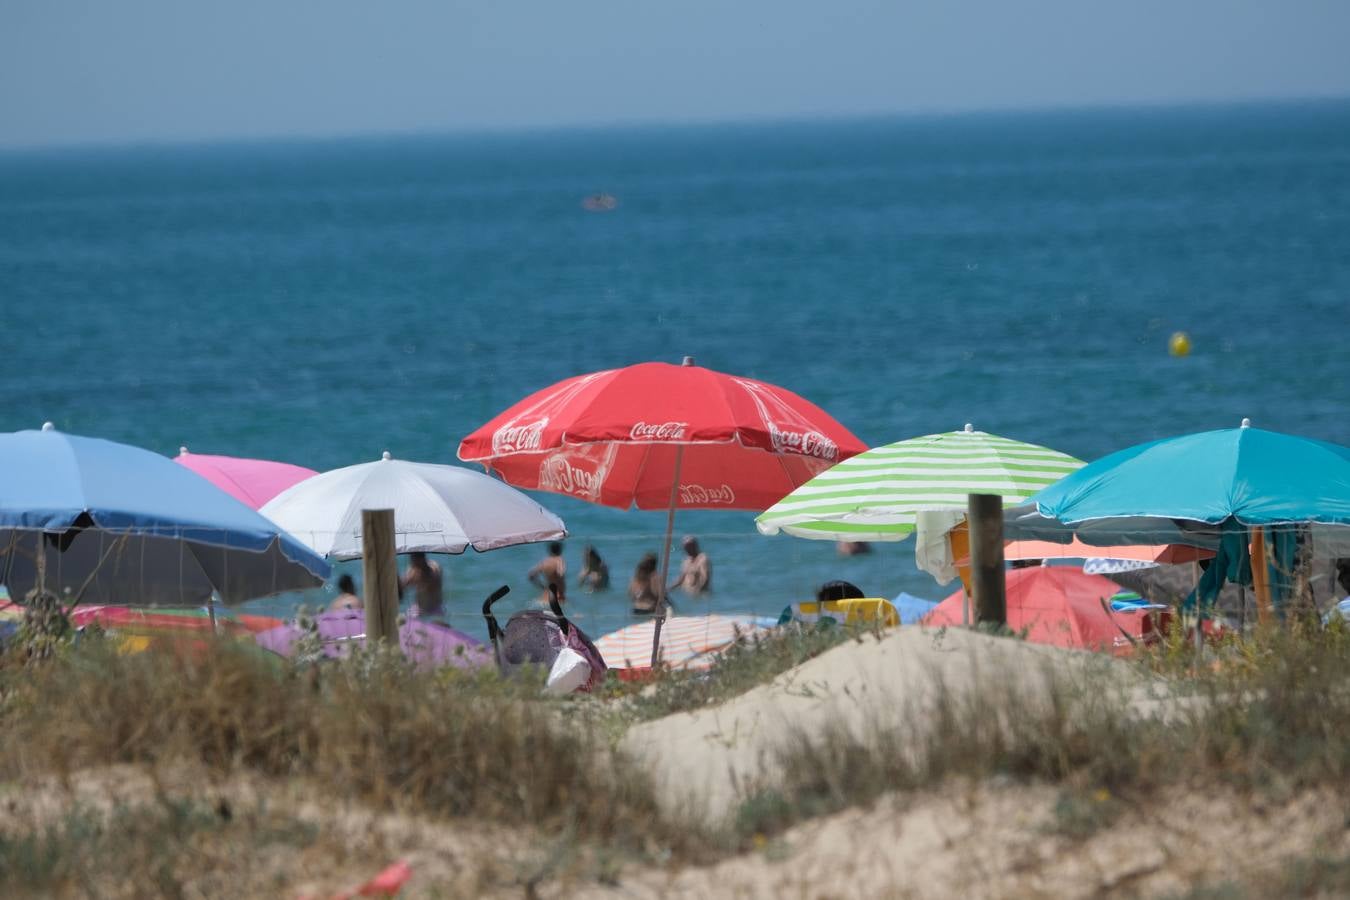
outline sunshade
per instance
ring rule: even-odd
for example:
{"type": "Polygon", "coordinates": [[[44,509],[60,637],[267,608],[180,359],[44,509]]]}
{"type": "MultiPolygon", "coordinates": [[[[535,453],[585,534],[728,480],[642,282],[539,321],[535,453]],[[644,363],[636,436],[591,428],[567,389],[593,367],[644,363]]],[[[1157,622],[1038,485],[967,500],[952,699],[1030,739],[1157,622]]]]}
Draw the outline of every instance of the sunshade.
{"type": "Polygon", "coordinates": [[[394,509],[395,519],[395,547],[397,553],[422,552],[460,554],[470,547],[480,551],[533,542],[559,540],[568,535],[563,521],[523,493],[486,475],[463,467],[410,462],[394,459],[386,452],[381,460],[325,472],[289,488],[264,506],[260,512],[323,555],[342,560],[362,557],[361,513],[366,509],[394,509]]]}
{"type": "Polygon", "coordinates": [[[1039,514],[1069,524],[1102,519],[1142,518],[1159,519],[1162,526],[1178,519],[1215,525],[1231,519],[1245,526],[1311,523],[1350,526],[1350,447],[1256,428],[1244,422],[1242,427],[1185,435],[1141,444],[1102,457],[1033,497],[1039,514]]]}
{"type": "MultiPolygon", "coordinates": [[[[710,614],[706,616],[673,616],[668,619],[661,634],[661,661],[674,669],[705,669],[712,666],[718,653],[730,647],[739,639],[754,639],[767,631],[764,620],[751,616],[710,614]]],[[[617,670],[642,669],[649,668],[656,624],[653,619],[626,627],[602,636],[594,642],[609,668],[617,670]]]]}
{"type": "MultiPolygon", "coordinates": [[[[1044,540],[1014,540],[1005,543],[1004,558],[1009,561],[1043,559],[1090,559],[1113,560],[1142,563],[1146,565],[1189,563],[1215,556],[1213,551],[1181,544],[1094,546],[1075,538],[1067,543],[1044,540]]],[[[967,564],[969,559],[961,559],[960,564],[967,564]]]]}
{"type": "Polygon", "coordinates": [[[330,571],[327,562],[272,523],[202,478],[156,453],[111,441],[61,433],[48,425],[41,430],[0,434],[0,577],[15,598],[22,598],[35,584],[38,548],[45,547],[46,586],[59,595],[93,603],[193,606],[207,601],[214,590],[227,603],[321,584],[330,571]]]}
{"type": "MultiPolygon", "coordinates": [[[[1008,627],[1015,632],[1025,631],[1027,641],[1063,647],[1112,650],[1121,632],[1103,604],[1119,591],[1119,586],[1104,577],[1085,574],[1078,567],[1060,566],[1035,566],[1006,572],[1006,606],[1008,627]]],[[[966,598],[963,590],[957,590],[943,601],[921,621],[927,627],[962,625],[966,598]]]]}
{"type": "Polygon", "coordinates": [[[317,474],[315,470],[283,462],[217,455],[190,453],[185,445],[173,461],[195,472],[253,509],[259,509],[278,494],[295,484],[317,474]]]}
{"type": "Polygon", "coordinates": [[[785,388],[692,365],[646,363],[565,379],[518,402],[466,437],[459,446],[459,458],[484,465],[515,486],[566,494],[609,507],[648,509],[765,509],[793,488],[832,465],[866,449],[857,438],[820,408],[785,388]]]}
{"type": "Polygon", "coordinates": [[[968,424],[964,430],[913,438],[868,450],[819,474],[774,504],[756,519],[757,528],[764,534],[786,533],[811,539],[898,541],[913,533],[919,513],[939,511],[965,512],[969,493],[997,493],[1010,505],[1019,503],[1083,465],[1079,460],[1054,450],[977,431],[968,424]]]}
{"type": "MultiPolygon", "coordinates": [[[[1350,447],[1255,428],[1245,419],[1241,427],[1192,434],[1145,443],[1103,457],[1033,497],[1037,515],[1070,526],[1086,544],[1117,543],[1124,535],[1191,533],[1187,542],[1215,547],[1218,555],[1199,586],[1198,597],[1209,603],[1226,580],[1257,584],[1258,594],[1271,594],[1266,585],[1274,585],[1273,599],[1278,603],[1285,592],[1295,546],[1293,527],[1307,525],[1320,552],[1333,557],[1350,551],[1350,447]],[[1277,562],[1264,571],[1253,571],[1248,551],[1255,544],[1264,559],[1267,544],[1277,562]]],[[[1022,528],[1031,517],[1018,515],[1015,527],[1022,528]]]]}
{"type": "MultiPolygon", "coordinates": [[[[567,379],[523,399],[465,438],[459,446],[460,459],[479,462],[513,485],[571,495],[601,505],[668,510],[660,583],[667,584],[675,510],[688,508],[761,510],[811,477],[865,449],[865,445],[820,408],[785,388],[700,367],[687,356],[682,365],[644,363],[567,379]]],[[[653,630],[652,653],[654,661],[666,610],[662,596],[653,630]]]]}

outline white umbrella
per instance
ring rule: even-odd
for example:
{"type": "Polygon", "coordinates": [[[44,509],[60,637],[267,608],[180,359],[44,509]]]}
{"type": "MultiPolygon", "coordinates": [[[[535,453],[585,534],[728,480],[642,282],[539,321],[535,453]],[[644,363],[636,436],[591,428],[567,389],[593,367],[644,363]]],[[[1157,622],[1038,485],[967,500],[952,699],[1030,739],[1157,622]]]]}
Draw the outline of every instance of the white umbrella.
{"type": "Polygon", "coordinates": [[[519,544],[564,539],[568,534],[562,520],[523,493],[487,475],[461,467],[394,460],[386,451],[382,460],[328,471],[296,484],[267,503],[260,512],[320,554],[340,560],[362,557],[361,511],[365,509],[394,509],[396,553],[418,552],[460,554],[470,547],[480,552],[519,544]]]}

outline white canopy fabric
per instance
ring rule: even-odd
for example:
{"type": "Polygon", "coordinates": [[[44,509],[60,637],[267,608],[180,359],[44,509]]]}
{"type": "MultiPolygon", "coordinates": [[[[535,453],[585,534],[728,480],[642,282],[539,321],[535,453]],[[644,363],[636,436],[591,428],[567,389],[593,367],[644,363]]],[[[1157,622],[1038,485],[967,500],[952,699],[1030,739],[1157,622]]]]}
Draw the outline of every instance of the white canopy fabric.
{"type": "Polygon", "coordinates": [[[381,460],[325,472],[294,485],[266,504],[260,512],[317,552],[340,561],[362,557],[361,512],[367,509],[394,509],[397,553],[421,552],[459,554],[471,547],[479,552],[520,544],[563,539],[568,535],[563,520],[521,492],[489,476],[462,467],[395,460],[386,452],[381,460]]]}

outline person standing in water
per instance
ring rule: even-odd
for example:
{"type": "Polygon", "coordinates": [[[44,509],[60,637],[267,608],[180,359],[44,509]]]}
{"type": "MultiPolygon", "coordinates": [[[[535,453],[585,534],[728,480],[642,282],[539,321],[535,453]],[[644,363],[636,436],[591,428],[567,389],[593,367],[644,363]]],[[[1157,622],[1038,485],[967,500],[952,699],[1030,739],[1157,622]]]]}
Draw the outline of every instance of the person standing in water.
{"type": "Polygon", "coordinates": [[[676,580],[670,584],[668,590],[673,590],[678,586],[691,596],[698,596],[712,591],[711,564],[706,553],[701,550],[696,537],[689,535],[684,537],[682,545],[687,557],[682,561],[680,573],[676,580]]]}
{"type": "Polygon", "coordinates": [[[587,545],[584,552],[584,563],[577,582],[586,592],[591,593],[608,590],[610,582],[609,568],[592,545],[587,545]]]}
{"type": "Polygon", "coordinates": [[[407,588],[414,591],[415,605],[419,616],[425,617],[440,616],[443,611],[443,574],[439,564],[429,560],[426,553],[418,551],[410,554],[408,568],[399,579],[400,597],[407,588]]]}
{"type": "Polygon", "coordinates": [[[652,615],[656,610],[659,599],[658,555],[650,552],[644,555],[638,564],[630,581],[628,591],[634,615],[652,615]]]}
{"type": "Polygon", "coordinates": [[[528,574],[530,582],[541,589],[542,593],[540,600],[543,605],[548,606],[550,597],[550,585],[556,587],[559,603],[566,601],[566,565],[562,555],[562,544],[558,542],[551,542],[548,547],[548,556],[533,567],[528,574]]]}

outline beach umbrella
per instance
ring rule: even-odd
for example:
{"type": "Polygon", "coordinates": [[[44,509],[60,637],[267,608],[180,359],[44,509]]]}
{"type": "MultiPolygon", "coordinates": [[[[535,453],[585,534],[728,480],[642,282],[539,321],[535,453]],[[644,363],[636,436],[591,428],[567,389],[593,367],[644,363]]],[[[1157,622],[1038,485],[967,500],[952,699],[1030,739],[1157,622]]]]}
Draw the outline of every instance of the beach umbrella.
{"type": "Polygon", "coordinates": [[[368,509],[394,509],[395,547],[397,553],[421,552],[459,554],[471,547],[479,552],[520,544],[564,539],[568,533],[562,520],[523,493],[486,475],[463,467],[396,460],[387,451],[380,460],[329,471],[294,485],[268,502],[260,512],[320,554],[340,561],[362,557],[362,511],[368,509]]]}
{"type": "Polygon", "coordinates": [[[279,493],[299,482],[318,474],[315,470],[291,464],[266,460],[205,454],[192,454],[185,445],[173,461],[195,472],[253,509],[259,509],[279,493]]]}
{"type": "MultiPolygon", "coordinates": [[[[448,665],[466,669],[474,669],[494,664],[492,654],[482,642],[443,623],[412,617],[399,627],[399,645],[407,659],[420,664],[432,666],[448,665]]],[[[315,625],[323,655],[329,659],[345,656],[353,647],[364,647],[366,640],[365,616],[362,610],[337,610],[318,614],[315,618],[315,625]]],[[[289,657],[294,655],[297,642],[309,632],[293,621],[259,632],[255,636],[258,645],[279,655],[289,657]]]]}
{"type": "MultiPolygon", "coordinates": [[[[466,437],[458,447],[461,460],[478,462],[515,486],[561,493],[612,507],[668,510],[661,583],[667,583],[675,509],[763,509],[808,479],[865,449],[865,445],[820,408],[782,387],[697,366],[687,356],[681,366],[652,362],[564,379],[518,402],[466,437]]],[[[659,635],[665,604],[660,605],[653,635],[659,635]]]]}
{"type": "Polygon", "coordinates": [[[1009,504],[1019,503],[1083,465],[1082,461],[1048,448],[977,431],[968,423],[964,430],[916,437],[868,450],[819,474],[779,500],[755,519],[759,531],[767,536],[783,532],[800,537],[825,540],[901,541],[910,536],[923,513],[947,513],[947,527],[963,518],[970,493],[998,494],[1009,504]]]}
{"type": "MultiPolygon", "coordinates": [[[[1329,556],[1350,555],[1350,447],[1254,428],[1244,419],[1241,427],[1197,433],[1140,444],[1103,457],[1037,494],[1032,500],[1037,516],[1069,526],[1087,544],[1114,543],[1149,532],[1217,548],[1217,555],[1198,585],[1197,598],[1208,603],[1226,580],[1255,584],[1262,604],[1286,593],[1300,529],[1305,529],[1329,556]],[[1251,566],[1249,552],[1268,564],[1251,566]]],[[[1014,527],[1026,527],[1027,515],[1012,516],[1014,527]]]]}
{"type": "Polygon", "coordinates": [[[211,600],[213,591],[230,604],[278,592],[320,586],[329,573],[328,563],[274,524],[202,478],[158,454],[121,443],[58,432],[49,423],[40,431],[23,431],[0,435],[0,578],[14,598],[22,598],[39,580],[39,569],[47,589],[75,600],[128,605],[194,606],[211,600]]]}
{"type": "Polygon", "coordinates": [[[1018,503],[1082,465],[1080,460],[1048,448],[982,432],[967,424],[963,430],[917,437],[874,448],[825,471],[780,500],[755,520],[760,533],[771,535],[781,531],[803,538],[829,540],[901,541],[916,531],[915,563],[943,585],[962,572],[954,558],[966,553],[964,519],[971,493],[997,494],[1007,503],[1018,503]]]}
{"type": "Polygon", "coordinates": [[[1067,543],[1053,541],[1015,540],[1005,542],[1004,558],[1009,561],[1043,559],[1076,559],[1110,561],[1138,564],[1125,567],[1121,570],[1165,564],[1172,565],[1193,562],[1214,557],[1214,551],[1183,544],[1093,546],[1075,538],[1067,543]]]}
{"type": "MultiPolygon", "coordinates": [[[[719,654],[740,640],[754,640],[768,632],[768,620],[752,616],[711,614],[704,616],[671,616],[660,634],[661,645],[660,660],[673,669],[699,670],[711,667],[719,654]]],[[[594,642],[608,667],[623,677],[628,673],[639,673],[650,669],[652,643],[656,633],[656,620],[649,620],[624,627],[599,638],[594,642]]]]}
{"type": "MultiPolygon", "coordinates": [[[[1118,585],[1104,577],[1086,574],[1074,566],[1034,566],[1006,572],[1006,598],[1007,626],[1014,632],[1025,632],[1027,641],[1063,647],[1103,650],[1116,649],[1122,634],[1109,609],[1109,599],[1119,591],[1118,585]]],[[[921,624],[930,627],[961,625],[964,619],[965,601],[964,591],[956,590],[921,620],[921,624]]]]}

